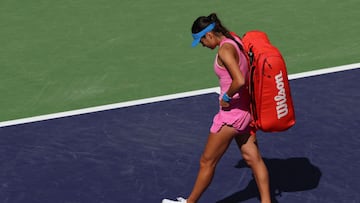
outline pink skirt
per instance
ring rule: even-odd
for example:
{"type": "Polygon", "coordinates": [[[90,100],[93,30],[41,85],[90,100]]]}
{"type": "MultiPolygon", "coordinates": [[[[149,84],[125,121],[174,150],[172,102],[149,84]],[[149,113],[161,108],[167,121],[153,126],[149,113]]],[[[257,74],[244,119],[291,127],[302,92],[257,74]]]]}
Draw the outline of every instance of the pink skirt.
{"type": "Polygon", "coordinates": [[[212,125],[210,129],[210,133],[215,133],[219,132],[224,125],[230,126],[234,128],[241,134],[248,134],[251,132],[252,128],[250,125],[252,120],[251,118],[251,114],[250,112],[235,108],[228,111],[221,110],[214,116],[212,125]]]}

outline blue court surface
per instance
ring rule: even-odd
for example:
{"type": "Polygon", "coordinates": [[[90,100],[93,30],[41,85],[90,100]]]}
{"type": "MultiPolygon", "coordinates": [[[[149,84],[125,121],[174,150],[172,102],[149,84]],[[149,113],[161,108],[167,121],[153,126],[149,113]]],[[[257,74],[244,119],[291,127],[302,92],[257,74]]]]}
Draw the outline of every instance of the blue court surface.
{"type": "MultiPolygon", "coordinates": [[[[213,93],[129,107],[0,128],[0,203],[36,203],[160,203],[162,198],[175,198],[179,196],[187,196],[191,190],[197,174],[199,158],[204,146],[212,119],[218,108],[217,94],[213,93]]],[[[360,87],[359,83],[360,69],[339,72],[292,80],[291,85],[297,119],[296,125],[288,131],[280,133],[258,133],[259,145],[270,173],[272,194],[274,202],[287,203],[321,203],[342,202],[353,203],[360,202],[360,137],[359,132],[360,116],[360,87]]],[[[201,199],[200,203],[212,203],[259,202],[256,186],[250,170],[244,163],[234,141],[218,166],[213,182],[201,199]]]]}

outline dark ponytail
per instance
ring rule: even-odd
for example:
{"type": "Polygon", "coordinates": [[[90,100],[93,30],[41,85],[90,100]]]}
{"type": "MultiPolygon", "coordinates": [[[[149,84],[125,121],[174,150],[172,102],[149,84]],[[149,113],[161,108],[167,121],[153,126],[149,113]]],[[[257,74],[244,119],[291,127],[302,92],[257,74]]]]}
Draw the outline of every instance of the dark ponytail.
{"type": "Polygon", "coordinates": [[[229,30],[224,26],[222,24],[220,20],[217,16],[216,13],[212,13],[208,16],[201,16],[196,19],[193,24],[192,29],[192,33],[197,33],[201,31],[207,27],[209,25],[214,22],[215,22],[215,28],[212,30],[216,33],[221,33],[226,37],[235,41],[241,51],[244,51],[243,46],[231,35],[229,30]]]}

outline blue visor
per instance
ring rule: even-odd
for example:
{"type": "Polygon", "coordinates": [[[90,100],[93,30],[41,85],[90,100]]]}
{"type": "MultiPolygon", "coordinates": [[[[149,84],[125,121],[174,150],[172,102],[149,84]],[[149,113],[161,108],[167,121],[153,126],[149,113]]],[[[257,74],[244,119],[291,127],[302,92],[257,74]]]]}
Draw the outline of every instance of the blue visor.
{"type": "Polygon", "coordinates": [[[206,33],[211,31],[213,30],[215,26],[215,22],[213,23],[212,23],[205,28],[201,31],[197,33],[193,34],[192,35],[193,39],[194,39],[192,43],[192,47],[194,47],[198,44],[199,44],[202,37],[206,35],[206,33]]]}

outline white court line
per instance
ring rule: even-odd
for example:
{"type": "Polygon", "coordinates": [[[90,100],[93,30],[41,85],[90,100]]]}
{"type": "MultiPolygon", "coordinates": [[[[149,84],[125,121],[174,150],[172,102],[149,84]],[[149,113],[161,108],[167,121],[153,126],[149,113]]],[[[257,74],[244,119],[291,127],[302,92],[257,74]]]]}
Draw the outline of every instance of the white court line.
{"type": "Polygon", "coordinates": [[[329,68],[320,69],[311,71],[294,74],[289,75],[289,80],[295,79],[308,77],[320,75],[325,74],[332,73],[349,70],[360,68],[360,63],[355,63],[353,64],[345,65],[329,68]]]}
{"type": "MultiPolygon", "coordinates": [[[[4,127],[9,126],[34,122],[47,120],[65,117],[84,114],[114,109],[126,107],[163,101],[200,95],[212,93],[219,93],[219,87],[213,87],[215,88],[210,88],[174,94],[155,97],[144,99],[137,100],[118,103],[87,108],[57,113],[38,116],[7,121],[0,122],[0,127],[4,127]]],[[[337,72],[355,69],[360,68],[360,63],[352,64],[322,69],[289,75],[290,80],[308,77],[337,72]]]]}

